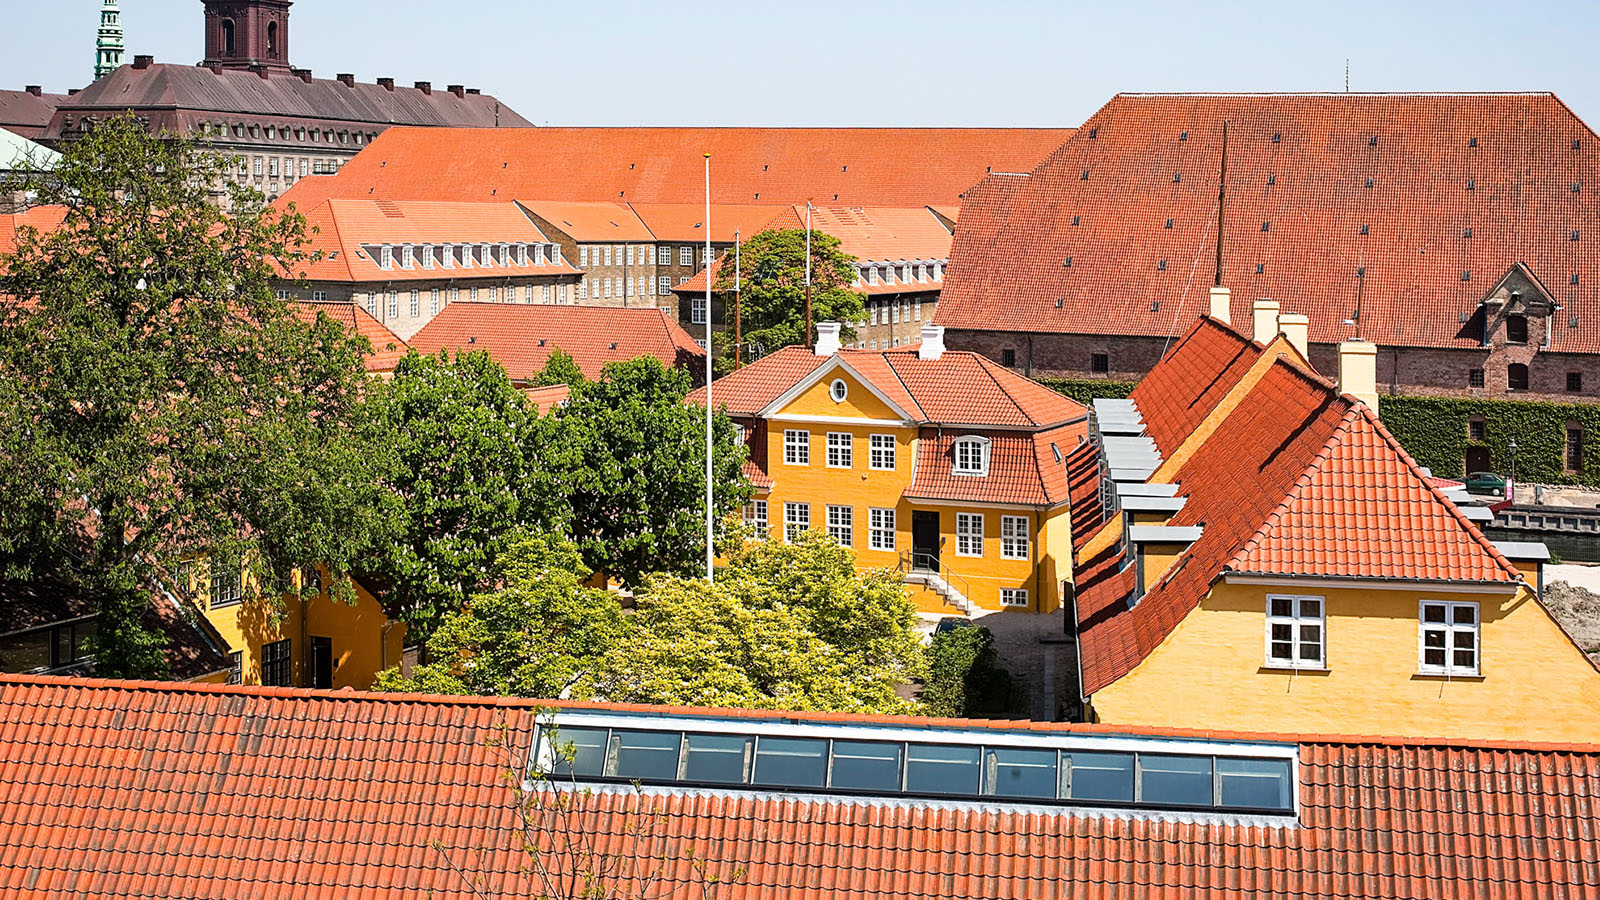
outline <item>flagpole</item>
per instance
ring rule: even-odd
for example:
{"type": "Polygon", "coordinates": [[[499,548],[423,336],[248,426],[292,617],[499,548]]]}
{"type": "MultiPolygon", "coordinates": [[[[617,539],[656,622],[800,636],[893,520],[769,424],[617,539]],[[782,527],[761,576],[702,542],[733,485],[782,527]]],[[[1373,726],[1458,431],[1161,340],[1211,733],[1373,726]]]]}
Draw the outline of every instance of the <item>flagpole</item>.
{"type": "Polygon", "coordinates": [[[708,583],[714,583],[714,526],[715,518],[714,495],[712,382],[713,383],[712,297],[711,262],[711,224],[710,159],[711,155],[708,151],[704,154],[705,164],[705,258],[706,288],[705,299],[706,307],[705,324],[706,346],[705,380],[706,386],[706,535],[706,576],[708,583]]]}

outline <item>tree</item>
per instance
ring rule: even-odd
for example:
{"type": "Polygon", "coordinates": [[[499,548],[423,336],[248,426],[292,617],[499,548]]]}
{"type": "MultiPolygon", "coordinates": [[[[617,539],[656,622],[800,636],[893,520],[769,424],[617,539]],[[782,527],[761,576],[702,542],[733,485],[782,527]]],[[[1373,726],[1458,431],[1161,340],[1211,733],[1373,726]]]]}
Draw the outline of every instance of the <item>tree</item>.
{"type": "MultiPolygon", "coordinates": [[[[788,345],[811,345],[811,335],[806,333],[805,311],[806,232],[802,228],[762,231],[742,244],[740,282],[742,340],[760,348],[764,355],[788,345]]],[[[854,334],[851,324],[865,317],[861,296],[851,288],[856,279],[855,258],[841,251],[839,239],[815,230],[811,232],[812,322],[835,321],[843,323],[846,339],[854,334]]],[[[731,296],[736,275],[731,265],[721,265],[714,290],[731,296]]]]}
{"type": "MultiPolygon", "coordinates": [[[[146,585],[199,555],[248,560],[258,585],[269,594],[292,588],[296,571],[320,563],[345,573],[385,529],[388,502],[375,477],[382,450],[363,400],[367,342],[324,316],[307,322],[274,294],[274,278],[301,274],[304,221],[269,208],[259,193],[229,184],[229,215],[207,201],[229,163],[187,142],[148,135],[131,116],[112,119],[67,145],[54,171],[26,176],[40,203],[62,207],[65,220],[54,231],[18,230],[16,250],[0,260],[0,488],[0,552],[26,551],[39,560],[65,560],[111,585],[146,585]]],[[[141,675],[150,655],[136,622],[142,604],[131,600],[102,608],[100,656],[104,675],[141,675]]]]}
{"type": "MultiPolygon", "coordinates": [[[[688,372],[666,368],[656,359],[643,357],[606,365],[601,380],[576,384],[567,405],[549,412],[550,428],[541,434],[537,453],[562,487],[572,511],[572,533],[589,568],[633,586],[651,571],[703,575],[705,556],[705,408],[683,403],[692,383],[688,372]]],[[[720,522],[736,513],[750,494],[750,485],[741,472],[746,453],[730,419],[718,412],[713,426],[713,473],[715,516],[720,522]]]]}
{"type": "Polygon", "coordinates": [[[581,370],[571,356],[558,347],[549,355],[544,366],[535,377],[533,385],[541,387],[563,384],[570,386],[577,386],[586,380],[581,370]]]}
{"type": "Polygon", "coordinates": [[[588,574],[574,545],[557,539],[529,536],[511,544],[502,563],[505,587],[473,596],[466,607],[447,613],[427,642],[431,662],[414,667],[409,677],[392,668],[379,674],[376,689],[453,694],[491,694],[549,698],[589,696],[609,648],[618,640],[623,627],[622,609],[614,593],[584,586],[588,574]]]}
{"type": "Polygon", "coordinates": [[[928,648],[928,672],[921,700],[929,715],[962,718],[985,713],[1005,712],[1010,702],[1010,675],[999,667],[992,632],[984,626],[969,623],[936,632],[928,648]]]}
{"type": "Polygon", "coordinates": [[[386,481],[401,499],[397,538],[380,549],[376,565],[394,588],[390,606],[408,625],[414,638],[424,641],[442,615],[461,608],[469,596],[492,586],[496,561],[515,534],[558,528],[566,518],[565,504],[545,470],[524,452],[536,442],[531,433],[542,427],[502,367],[484,351],[462,352],[453,358],[443,351],[435,357],[412,353],[400,361],[378,404],[392,435],[394,466],[386,481]]]}

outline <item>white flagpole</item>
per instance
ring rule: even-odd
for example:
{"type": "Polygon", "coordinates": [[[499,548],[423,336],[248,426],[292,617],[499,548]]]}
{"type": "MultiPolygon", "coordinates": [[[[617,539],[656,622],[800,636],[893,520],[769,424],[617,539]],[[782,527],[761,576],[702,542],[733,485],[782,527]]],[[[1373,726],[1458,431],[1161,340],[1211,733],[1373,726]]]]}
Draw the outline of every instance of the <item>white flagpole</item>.
{"type": "Polygon", "coordinates": [[[706,313],[705,318],[706,352],[705,378],[706,386],[706,533],[706,575],[708,583],[714,583],[714,531],[715,513],[714,502],[713,429],[712,385],[713,379],[713,351],[712,328],[711,231],[710,154],[705,153],[705,233],[706,313]]]}
{"type": "Polygon", "coordinates": [[[805,306],[806,334],[802,343],[808,345],[812,343],[811,277],[812,262],[811,257],[812,206],[811,202],[808,198],[806,209],[805,262],[805,306]]]}

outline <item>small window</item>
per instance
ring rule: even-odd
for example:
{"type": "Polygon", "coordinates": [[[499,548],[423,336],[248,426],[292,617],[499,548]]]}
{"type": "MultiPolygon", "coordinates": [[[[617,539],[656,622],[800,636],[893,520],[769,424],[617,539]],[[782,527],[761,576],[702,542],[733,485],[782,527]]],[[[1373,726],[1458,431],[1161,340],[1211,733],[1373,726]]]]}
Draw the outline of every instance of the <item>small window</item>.
{"type": "Polygon", "coordinates": [[[1002,350],[1002,365],[1013,368],[1016,366],[1016,351],[1011,348],[1006,348],[1002,350]]]}
{"type": "Polygon", "coordinates": [[[829,536],[835,540],[841,547],[853,547],[853,508],[845,505],[828,505],[827,510],[827,528],[829,536]]]}
{"type": "Polygon", "coordinates": [[[1583,380],[1582,373],[1577,371],[1570,371],[1566,373],[1566,392],[1577,393],[1583,392],[1583,380]]]}
{"type": "Polygon", "coordinates": [[[836,403],[841,403],[848,397],[848,384],[842,379],[834,379],[830,385],[830,398],[836,403]]]}
{"type": "Polygon", "coordinates": [[[986,748],[984,752],[984,794],[1001,797],[1055,799],[1057,794],[1057,753],[1053,750],[986,748]]]}
{"type": "MultiPolygon", "coordinates": [[[[691,297],[690,313],[691,311],[691,324],[697,324],[702,325],[707,323],[707,311],[706,298],[702,296],[691,297]]],[[[608,281],[608,297],[609,295],[609,279],[608,281]]]]}
{"type": "Polygon", "coordinates": [[[284,639],[279,641],[262,644],[261,683],[268,686],[292,686],[291,639],[284,639]]]}
{"type": "Polygon", "coordinates": [[[799,536],[810,529],[810,509],[808,503],[785,502],[784,507],[784,514],[785,536],[786,541],[792,543],[798,540],[799,536]]]}
{"type": "Polygon", "coordinates": [[[230,663],[229,666],[226,683],[232,685],[242,684],[242,651],[235,651],[228,654],[230,663]]]}
{"type": "Polygon", "coordinates": [[[1507,385],[1509,391],[1527,391],[1529,386],[1529,379],[1528,368],[1525,364],[1513,363],[1507,367],[1507,385]]]}
{"type": "Polygon", "coordinates": [[[757,532],[757,538],[764,539],[769,535],[769,521],[768,500],[754,499],[744,507],[743,518],[746,525],[757,532]]]}
{"type": "Polygon", "coordinates": [[[677,776],[680,751],[680,734],[673,732],[639,731],[618,730],[612,730],[606,770],[607,776],[642,780],[672,780],[677,776]]]}
{"type": "Polygon", "coordinates": [[[1109,355],[1106,353],[1093,353],[1091,356],[1091,372],[1095,374],[1105,374],[1109,373],[1109,355]]]}
{"type": "Polygon", "coordinates": [[[694,261],[693,258],[693,250],[692,246],[683,246],[679,248],[679,265],[684,266],[692,266],[694,261]]]}
{"type": "Polygon", "coordinates": [[[1486,435],[1486,421],[1480,417],[1474,417],[1468,422],[1469,440],[1476,442],[1484,442],[1487,440],[1486,435]]]}
{"type": "Polygon", "coordinates": [[[1485,385],[1484,369],[1480,368],[1474,368],[1469,370],[1469,387],[1474,388],[1483,388],[1485,385]]]}
{"type": "Polygon", "coordinates": [[[826,464],[828,468],[839,468],[848,469],[853,467],[853,436],[848,433],[839,433],[829,432],[826,439],[826,464]]]}
{"type": "Polygon", "coordinates": [[[1575,423],[1569,423],[1566,428],[1565,447],[1565,470],[1569,473],[1580,473],[1584,471],[1583,428],[1575,423]]]}
{"type": "Polygon", "coordinates": [[[897,466],[896,454],[897,450],[896,438],[892,435],[874,434],[869,437],[869,467],[874,470],[885,471],[894,471],[897,466]]]}
{"type": "Polygon", "coordinates": [[[1473,602],[1423,601],[1419,603],[1419,673],[1475,676],[1480,672],[1478,604],[1473,602]]]}
{"type": "Polygon", "coordinates": [[[984,518],[983,514],[965,513],[956,513],[957,541],[956,551],[958,556],[973,557],[982,557],[984,549],[984,518]]]}
{"type": "Polygon", "coordinates": [[[1021,608],[1028,606],[1028,591],[1024,589],[1001,589],[1000,593],[1001,605],[1005,607],[1021,608]]]}
{"type": "Polygon", "coordinates": [[[1218,787],[1219,806],[1236,808],[1284,810],[1293,808],[1291,763],[1287,760],[1245,759],[1218,757],[1215,764],[1218,787]]]}
{"type": "Polygon", "coordinates": [[[1514,315],[1506,317],[1506,339],[1508,343],[1519,344],[1526,344],[1528,340],[1528,321],[1526,316],[1514,315]]]}
{"type": "Polygon", "coordinates": [[[551,772],[560,776],[599,777],[605,773],[607,750],[607,730],[603,728],[562,727],[545,733],[546,749],[553,761],[551,772]]]}
{"type": "Polygon", "coordinates": [[[878,551],[896,551],[896,511],[891,508],[870,508],[869,513],[869,548],[878,551]]]}
{"type": "Polygon", "coordinates": [[[214,609],[237,605],[243,601],[242,574],[241,567],[237,560],[225,558],[214,559],[211,567],[210,606],[214,609]]]}
{"type": "Polygon", "coordinates": [[[953,474],[969,476],[987,476],[989,461],[990,441],[986,438],[974,436],[958,438],[953,444],[953,474]]]}
{"type": "Polygon", "coordinates": [[[1212,804],[1212,759],[1208,757],[1171,756],[1141,753],[1139,761],[1140,778],[1139,797],[1142,802],[1166,805],[1185,805],[1208,806],[1212,804]]]}
{"type": "Polygon", "coordinates": [[[1325,669],[1325,605],[1322,597],[1269,595],[1267,599],[1267,666],[1274,667],[1318,669],[1325,669]]]}
{"type": "Polygon", "coordinates": [[[809,465],[809,454],[810,432],[805,430],[786,430],[784,434],[785,464],[790,465],[809,465]]]}
{"type": "Polygon", "coordinates": [[[1030,559],[1031,541],[1029,530],[1029,519],[1024,516],[1002,515],[1001,543],[1002,559],[1025,560],[1030,559]]]}
{"type": "Polygon", "coordinates": [[[977,794],[980,782],[980,755],[978,747],[909,744],[907,748],[905,772],[905,790],[910,793],[931,794],[977,794]]]}

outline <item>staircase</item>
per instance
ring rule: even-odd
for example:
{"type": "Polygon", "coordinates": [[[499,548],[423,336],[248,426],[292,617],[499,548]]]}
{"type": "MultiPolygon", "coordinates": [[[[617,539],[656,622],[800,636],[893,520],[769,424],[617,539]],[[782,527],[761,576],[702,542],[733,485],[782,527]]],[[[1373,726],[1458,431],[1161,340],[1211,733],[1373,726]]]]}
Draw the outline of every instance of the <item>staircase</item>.
{"type": "Polygon", "coordinates": [[[943,602],[957,610],[964,616],[972,617],[979,609],[967,597],[970,588],[965,581],[949,573],[940,574],[937,570],[937,561],[923,554],[902,554],[900,569],[907,583],[924,585],[939,595],[943,602]]]}

